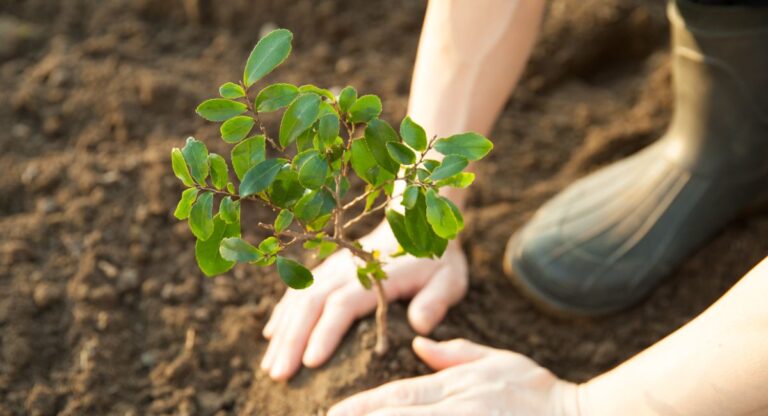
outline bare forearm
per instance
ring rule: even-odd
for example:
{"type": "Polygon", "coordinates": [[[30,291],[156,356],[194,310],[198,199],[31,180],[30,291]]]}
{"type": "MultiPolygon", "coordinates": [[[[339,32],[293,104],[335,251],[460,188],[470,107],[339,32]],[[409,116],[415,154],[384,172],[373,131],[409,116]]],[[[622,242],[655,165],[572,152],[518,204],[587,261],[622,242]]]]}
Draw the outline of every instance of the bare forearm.
{"type": "MultiPolygon", "coordinates": [[[[411,117],[423,126],[430,137],[437,135],[442,137],[467,131],[488,135],[494,123],[520,76],[527,61],[536,38],[544,7],[544,0],[432,0],[429,4],[420,40],[411,89],[408,112],[411,117]]],[[[450,196],[459,203],[463,199],[461,189],[450,196]]]]}
{"type": "Polygon", "coordinates": [[[739,415],[768,413],[768,397],[765,393],[768,382],[768,304],[765,299],[768,288],[768,259],[767,257],[716,303],[698,317],[666,338],[615,369],[581,386],[580,402],[585,415],[647,414],[702,415],[739,415]]]}

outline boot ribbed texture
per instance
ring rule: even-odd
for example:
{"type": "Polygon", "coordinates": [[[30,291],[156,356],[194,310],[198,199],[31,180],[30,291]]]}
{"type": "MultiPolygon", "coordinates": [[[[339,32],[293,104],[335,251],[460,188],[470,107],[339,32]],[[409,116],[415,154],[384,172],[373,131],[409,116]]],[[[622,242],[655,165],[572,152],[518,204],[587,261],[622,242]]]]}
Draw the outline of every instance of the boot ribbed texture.
{"type": "Polygon", "coordinates": [[[768,193],[768,8],[751,8],[735,6],[707,6],[677,0],[667,8],[672,30],[673,79],[676,103],[672,123],[662,139],[631,157],[613,164],[574,183],[542,207],[525,227],[510,239],[504,261],[505,268],[520,288],[537,302],[557,311],[581,314],[601,314],[624,308],[640,300],[691,253],[757,198],[768,193]]]}

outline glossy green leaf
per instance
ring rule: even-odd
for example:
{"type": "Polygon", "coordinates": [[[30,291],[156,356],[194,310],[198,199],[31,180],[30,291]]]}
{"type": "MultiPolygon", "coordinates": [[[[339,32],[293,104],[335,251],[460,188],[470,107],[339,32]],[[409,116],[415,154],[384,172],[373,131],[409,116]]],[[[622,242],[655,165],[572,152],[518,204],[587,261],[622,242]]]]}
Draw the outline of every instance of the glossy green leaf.
{"type": "Polygon", "coordinates": [[[294,217],[294,213],[286,209],[282,209],[276,218],[274,224],[274,229],[276,233],[280,233],[287,229],[293,221],[294,217]]]}
{"type": "Polygon", "coordinates": [[[286,59],[291,51],[291,43],[293,36],[291,32],[285,29],[278,29],[273,31],[261,38],[250,54],[245,67],[243,80],[246,86],[249,87],[254,83],[269,73],[286,59]]]}
{"type": "Polygon", "coordinates": [[[240,201],[233,201],[231,197],[227,196],[227,197],[222,198],[219,208],[219,214],[223,220],[229,224],[234,223],[239,223],[240,219],[240,201]]]}
{"type": "Polygon", "coordinates": [[[340,91],[339,95],[338,102],[340,109],[343,113],[347,113],[351,107],[357,99],[357,91],[352,86],[347,86],[340,91]]]}
{"type": "Polygon", "coordinates": [[[238,237],[230,237],[222,240],[219,248],[219,252],[222,258],[231,262],[246,263],[255,262],[261,260],[264,256],[257,248],[238,237]]]}
{"type": "Polygon", "coordinates": [[[409,237],[419,251],[427,254],[427,256],[441,256],[447,246],[447,240],[437,235],[431,227],[426,216],[426,205],[424,191],[419,191],[416,202],[411,208],[406,208],[405,213],[405,227],[409,237]]]}
{"type": "Polygon", "coordinates": [[[335,252],[337,248],[337,244],[330,241],[324,240],[319,243],[317,247],[317,252],[314,257],[318,260],[322,260],[326,258],[335,252]]]}
{"type": "Polygon", "coordinates": [[[402,205],[408,208],[412,208],[416,203],[420,193],[420,187],[413,185],[408,185],[404,191],[402,199],[402,205]]]}
{"type": "Polygon", "coordinates": [[[233,144],[239,142],[249,135],[255,124],[255,120],[249,116],[236,116],[224,122],[220,127],[221,138],[226,142],[233,144]]]}
{"type": "Polygon", "coordinates": [[[302,153],[302,155],[306,155],[297,167],[299,176],[299,181],[304,188],[313,189],[319,189],[324,183],[329,171],[329,167],[327,162],[316,150],[312,149],[302,153]]]}
{"type": "Polygon", "coordinates": [[[331,101],[334,102],[336,98],[332,92],[326,89],[318,87],[314,85],[310,84],[306,84],[299,87],[299,92],[302,93],[308,93],[306,92],[314,93],[331,101]]]}
{"type": "Polygon", "coordinates": [[[189,171],[189,169],[182,153],[180,149],[173,147],[171,156],[172,162],[172,166],[175,176],[180,179],[184,185],[189,186],[195,186],[195,183],[189,171]]]}
{"type": "Polygon", "coordinates": [[[399,142],[399,137],[393,128],[387,122],[376,118],[369,121],[364,133],[365,140],[372,154],[379,166],[391,173],[397,174],[400,167],[399,163],[392,159],[387,149],[387,142],[399,142]]]}
{"type": "Polygon", "coordinates": [[[372,185],[378,186],[385,182],[394,178],[394,174],[380,167],[373,155],[365,139],[357,139],[352,142],[351,147],[351,165],[356,174],[363,180],[372,185]]]}
{"type": "Polygon", "coordinates": [[[261,242],[258,247],[259,251],[266,255],[271,256],[279,252],[282,248],[278,239],[274,236],[270,236],[261,242]]]}
{"type": "Polygon", "coordinates": [[[281,256],[277,256],[277,267],[280,278],[290,287],[294,289],[303,289],[309,287],[313,282],[313,277],[311,272],[302,265],[295,261],[281,256]]]}
{"type": "Polygon", "coordinates": [[[192,207],[198,193],[198,188],[189,188],[183,191],[180,199],[174,212],[174,216],[179,220],[183,220],[189,217],[192,207]]]}
{"type": "Polygon", "coordinates": [[[281,146],[285,147],[292,143],[296,138],[310,128],[317,118],[319,114],[320,99],[318,95],[311,93],[299,95],[289,106],[283,115],[280,127],[279,136],[279,141],[281,146]]]}
{"type": "Polygon", "coordinates": [[[281,169],[288,163],[283,159],[267,159],[254,166],[245,173],[240,185],[239,192],[241,197],[246,197],[266,190],[272,183],[281,169]]]}
{"type": "Polygon", "coordinates": [[[223,189],[226,185],[228,181],[228,167],[224,158],[219,155],[211,152],[208,156],[208,160],[210,168],[211,181],[216,189],[223,189]]]}
{"type": "Polygon", "coordinates": [[[404,141],[412,148],[421,152],[427,149],[427,138],[425,130],[420,125],[416,123],[409,117],[405,117],[400,126],[400,134],[404,141]]]}
{"type": "Polygon", "coordinates": [[[460,225],[449,202],[444,198],[438,195],[434,190],[431,189],[426,192],[426,208],[427,220],[436,234],[441,237],[447,239],[454,239],[460,230],[460,225]]]}
{"type": "Polygon", "coordinates": [[[370,275],[366,267],[357,267],[357,276],[358,280],[365,289],[370,290],[373,285],[370,275]]]}
{"type": "Polygon", "coordinates": [[[317,133],[318,138],[323,143],[323,148],[328,147],[332,144],[339,135],[339,117],[335,114],[327,114],[319,118],[317,133]]]}
{"type": "Polygon", "coordinates": [[[219,122],[227,120],[244,112],[247,110],[246,104],[228,99],[217,98],[207,100],[200,104],[196,109],[197,114],[209,121],[219,122]]]}
{"type": "Polygon", "coordinates": [[[475,174],[470,172],[463,172],[437,182],[436,185],[440,187],[445,186],[449,186],[457,188],[465,188],[471,185],[475,178],[475,174]]]}
{"type": "Polygon", "coordinates": [[[272,185],[268,188],[267,193],[270,200],[277,206],[283,208],[292,208],[296,203],[305,193],[305,188],[298,182],[298,175],[295,171],[291,170],[289,166],[285,166],[278,174],[272,185]]]}
{"type": "Polygon", "coordinates": [[[376,190],[370,193],[366,198],[366,200],[364,208],[364,212],[366,212],[370,210],[378,197],[381,193],[381,189],[376,189],[376,190]]]}
{"type": "Polygon", "coordinates": [[[282,83],[277,83],[266,87],[260,91],[256,98],[255,103],[256,110],[259,112],[271,112],[287,106],[298,96],[299,92],[298,88],[292,84],[282,83]]]}
{"type": "Polygon", "coordinates": [[[394,210],[390,209],[386,211],[385,216],[388,223],[400,246],[408,253],[417,257],[428,257],[432,254],[415,245],[408,233],[405,224],[405,219],[404,215],[397,212],[394,210]]]}
{"type": "Polygon", "coordinates": [[[394,141],[386,143],[386,148],[388,152],[390,157],[397,162],[402,165],[413,165],[416,161],[416,156],[414,152],[409,147],[402,143],[394,141]]]}
{"type": "Polygon", "coordinates": [[[259,135],[247,139],[237,144],[231,151],[231,161],[238,179],[242,180],[247,171],[257,164],[265,160],[265,139],[263,135],[259,135]]]}
{"type": "Polygon", "coordinates": [[[227,82],[219,87],[219,93],[223,98],[232,99],[240,98],[245,96],[245,92],[243,88],[239,85],[232,82],[227,82]]]}
{"type": "Polygon", "coordinates": [[[330,192],[324,189],[319,189],[305,194],[296,204],[293,210],[297,218],[306,222],[311,222],[331,213],[334,207],[336,206],[334,197],[330,192]]]}
{"type": "Polygon", "coordinates": [[[374,95],[363,95],[350,106],[349,111],[350,116],[349,119],[352,123],[366,123],[380,115],[382,110],[382,104],[380,98],[374,95]]]}
{"type": "Polygon", "coordinates": [[[481,159],[491,151],[493,147],[492,142],[486,138],[476,133],[463,133],[444,138],[438,139],[435,143],[434,148],[439,152],[445,155],[457,155],[462,156],[471,161],[475,161],[481,159]]]}
{"type": "Polygon", "coordinates": [[[209,172],[208,157],[208,151],[204,143],[193,138],[189,137],[181,151],[186,162],[190,169],[192,177],[201,185],[204,185],[209,172]]]}
{"type": "Polygon", "coordinates": [[[441,163],[442,162],[432,159],[426,159],[422,161],[421,166],[426,169],[429,173],[433,172],[435,168],[437,168],[441,163]]]}
{"type": "Polygon", "coordinates": [[[212,218],[212,214],[213,194],[210,192],[203,192],[197,199],[191,209],[188,220],[190,228],[192,232],[198,240],[206,240],[210,237],[214,230],[214,226],[212,218]]]}
{"type": "Polygon", "coordinates": [[[197,240],[195,246],[195,255],[198,266],[207,276],[214,276],[224,273],[232,268],[235,263],[222,257],[220,250],[220,245],[225,238],[240,237],[240,223],[227,224],[218,215],[212,219],[213,229],[210,237],[204,241],[197,240]]]}
{"type": "Polygon", "coordinates": [[[465,168],[466,168],[469,162],[465,157],[457,155],[448,155],[443,160],[439,166],[434,169],[431,175],[431,180],[441,180],[455,175],[460,172],[465,168]]]}

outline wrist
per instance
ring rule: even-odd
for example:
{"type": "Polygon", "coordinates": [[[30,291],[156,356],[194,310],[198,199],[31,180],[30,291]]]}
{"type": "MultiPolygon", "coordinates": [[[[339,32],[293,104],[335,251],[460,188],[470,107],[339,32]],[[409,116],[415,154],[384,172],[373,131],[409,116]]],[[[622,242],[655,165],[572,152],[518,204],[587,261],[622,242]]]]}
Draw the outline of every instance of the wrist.
{"type": "Polygon", "coordinates": [[[549,414],[557,416],[583,416],[587,415],[582,408],[580,398],[582,385],[562,380],[557,380],[551,391],[550,401],[552,405],[549,414]]]}

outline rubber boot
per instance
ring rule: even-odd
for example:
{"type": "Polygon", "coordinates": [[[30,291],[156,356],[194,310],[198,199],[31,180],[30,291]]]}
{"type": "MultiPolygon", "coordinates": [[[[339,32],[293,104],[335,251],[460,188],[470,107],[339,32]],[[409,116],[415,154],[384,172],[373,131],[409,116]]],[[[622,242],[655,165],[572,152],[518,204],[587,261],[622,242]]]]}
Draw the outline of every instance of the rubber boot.
{"type": "Polygon", "coordinates": [[[504,258],[505,270],[525,294],[547,309],[568,314],[601,315],[627,307],[644,298],[658,283],[708,239],[758,198],[764,198],[768,189],[768,7],[706,6],[679,0],[667,6],[672,30],[672,61],[675,107],[672,123],[661,139],[632,156],[600,170],[574,183],[542,207],[529,222],[510,239],[504,258]]]}

